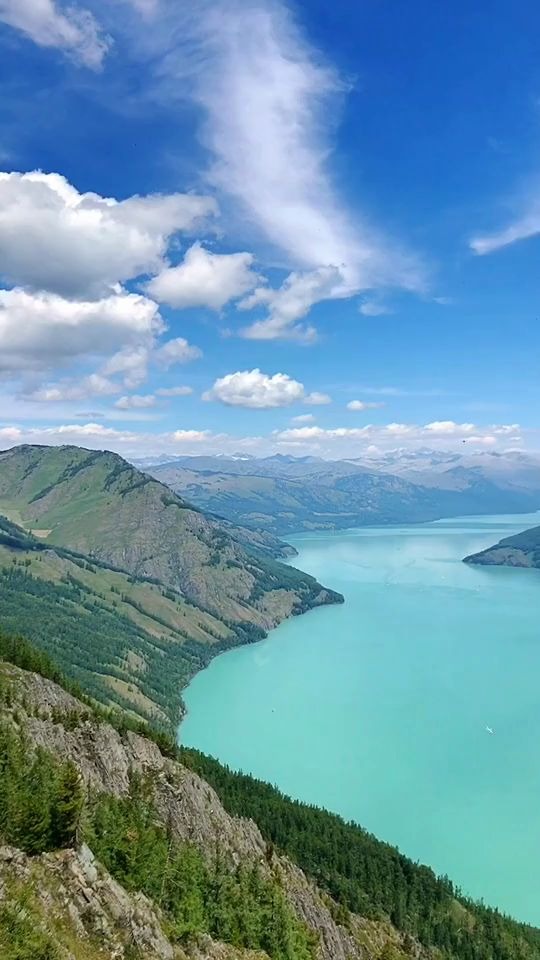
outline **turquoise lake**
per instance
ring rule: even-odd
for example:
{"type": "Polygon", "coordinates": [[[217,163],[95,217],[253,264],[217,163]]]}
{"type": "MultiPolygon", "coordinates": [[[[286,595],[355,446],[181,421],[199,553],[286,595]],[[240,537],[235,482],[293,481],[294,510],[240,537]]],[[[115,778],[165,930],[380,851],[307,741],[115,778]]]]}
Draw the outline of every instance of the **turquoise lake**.
{"type": "Polygon", "coordinates": [[[363,529],[290,538],[300,553],[293,563],[345,595],[345,605],[319,609],[280,625],[263,642],[223,654],[194,679],[184,695],[189,713],[180,730],[181,741],[275,784],[291,796],[323,806],[357,822],[412,857],[448,875],[468,893],[529,922],[540,924],[540,571],[466,566],[461,558],[540,522],[540,514],[444,520],[425,525],[363,529]]]}

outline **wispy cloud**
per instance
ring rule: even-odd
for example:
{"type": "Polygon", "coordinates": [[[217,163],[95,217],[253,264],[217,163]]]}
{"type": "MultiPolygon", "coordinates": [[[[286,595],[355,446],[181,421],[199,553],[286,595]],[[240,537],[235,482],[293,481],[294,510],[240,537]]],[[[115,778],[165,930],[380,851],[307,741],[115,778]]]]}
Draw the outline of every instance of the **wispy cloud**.
{"type": "Polygon", "coordinates": [[[471,249],[478,255],[485,255],[522,240],[527,239],[540,233],[540,209],[530,213],[499,231],[491,234],[477,236],[471,239],[470,244],[471,249]]]}
{"type": "MultiPolygon", "coordinates": [[[[183,10],[172,0],[162,0],[150,23],[145,22],[135,43],[153,65],[163,95],[170,105],[187,97],[202,110],[201,137],[212,158],[206,176],[209,183],[232,202],[235,219],[279,251],[284,265],[299,274],[331,269],[337,274],[330,287],[326,282],[318,299],[334,298],[377,287],[394,285],[412,290],[424,289],[424,269],[418,258],[400,249],[371,224],[361,210],[352,208],[336,188],[330,167],[332,139],[346,87],[336,70],[311,46],[286,5],[278,0],[201,0],[197,5],[185,4],[183,10]]],[[[269,302],[270,325],[250,327],[248,335],[268,339],[289,336],[288,324],[275,321],[275,311],[269,302]]]]}
{"type": "Polygon", "coordinates": [[[39,46],[56,48],[60,49],[73,59],[90,68],[97,69],[101,66],[104,57],[112,41],[102,32],[98,23],[87,9],[71,4],[63,6],[52,0],[0,0],[0,21],[19,31],[39,46]]]}

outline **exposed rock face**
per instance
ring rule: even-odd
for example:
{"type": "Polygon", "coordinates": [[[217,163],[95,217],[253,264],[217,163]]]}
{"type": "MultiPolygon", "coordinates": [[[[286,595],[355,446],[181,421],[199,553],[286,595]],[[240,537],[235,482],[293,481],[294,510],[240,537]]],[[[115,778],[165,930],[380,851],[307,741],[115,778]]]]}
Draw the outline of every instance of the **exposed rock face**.
{"type": "Polygon", "coordinates": [[[122,960],[135,949],[141,960],[243,960],[256,960],[263,955],[230,947],[205,938],[187,951],[171,944],[164,931],[162,913],[142,894],[128,894],[95,859],[89,848],[83,845],[79,851],[67,850],[32,858],[12,847],[0,847],[0,904],[9,903],[11,891],[23,889],[36,917],[41,919],[45,930],[53,916],[57,933],[55,939],[63,960],[75,960],[70,948],[74,938],[84,946],[84,958],[106,957],[110,960],[122,960]]]}
{"type": "MultiPolygon", "coordinates": [[[[13,684],[11,714],[26,730],[31,743],[73,761],[79,769],[86,784],[94,790],[120,795],[128,793],[130,770],[153,775],[155,807],[176,838],[195,844],[205,855],[213,856],[217,848],[230,859],[231,865],[248,861],[257,861],[262,869],[279,876],[286,896],[295,913],[319,938],[319,960],[371,960],[379,956],[383,946],[388,943],[399,947],[401,937],[393,928],[368,922],[351,914],[345,927],[336,922],[337,905],[311,882],[299,868],[285,857],[273,853],[269,858],[265,841],[254,821],[229,816],[215,793],[205,781],[176,761],[165,758],[154,743],[131,732],[121,735],[107,723],[100,723],[91,718],[86,707],[50,681],[5,665],[5,673],[13,684]]],[[[175,953],[161,930],[159,914],[145,897],[128,895],[94,860],[90,851],[83,847],[79,852],[67,851],[38,858],[41,864],[63,884],[65,891],[62,895],[73,924],[81,934],[87,918],[98,917],[95,921],[112,943],[115,935],[111,918],[125,927],[158,960],[172,960],[185,954],[175,953]]],[[[230,960],[250,954],[234,952],[222,945],[207,944],[195,947],[194,959],[230,960]]],[[[24,865],[24,854],[13,854],[11,862],[24,865]]],[[[394,957],[405,956],[398,950],[394,957]]],[[[122,952],[109,955],[123,957],[122,952]]]]}

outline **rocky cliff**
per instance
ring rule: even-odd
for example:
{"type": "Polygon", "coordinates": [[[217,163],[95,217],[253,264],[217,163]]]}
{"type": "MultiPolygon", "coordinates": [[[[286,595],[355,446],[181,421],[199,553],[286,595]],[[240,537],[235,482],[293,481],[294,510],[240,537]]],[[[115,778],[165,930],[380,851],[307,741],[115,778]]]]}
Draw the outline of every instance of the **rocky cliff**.
{"type": "MultiPolygon", "coordinates": [[[[2,663],[2,720],[25,731],[32,750],[40,747],[76,764],[88,793],[126,796],[134,771],[152,780],[156,811],[174,838],[193,845],[210,859],[219,851],[233,871],[238,864],[253,864],[279,884],[297,918],[312,931],[315,956],[321,960],[356,960],[383,957],[431,956],[408,938],[406,955],[403,936],[388,923],[371,921],[349,914],[338,923],[339,909],[327,894],[321,892],[293,862],[269,849],[253,821],[232,817],[225,811],[212,787],[178,762],[164,757],[155,743],[129,731],[122,734],[107,723],[98,721],[89,708],[49,680],[2,663]]],[[[185,957],[227,960],[265,956],[201,938],[180,945],[170,941],[166,923],[159,909],[144,895],[125,891],[95,859],[87,846],[30,857],[7,846],[0,852],[0,938],[2,916],[18,911],[22,901],[34,927],[58,946],[60,953],[41,954],[63,960],[92,960],[104,954],[112,958],[156,958],[160,960],[180,960],[185,957]]]]}

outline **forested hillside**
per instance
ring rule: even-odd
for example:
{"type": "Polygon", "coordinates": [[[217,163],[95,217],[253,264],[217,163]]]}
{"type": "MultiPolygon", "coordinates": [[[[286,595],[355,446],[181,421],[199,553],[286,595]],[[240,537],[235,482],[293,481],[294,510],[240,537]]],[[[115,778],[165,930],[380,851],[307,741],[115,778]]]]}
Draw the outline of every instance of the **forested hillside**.
{"type": "Polygon", "coordinates": [[[277,540],[208,518],[159,482],[138,471],[116,454],[73,447],[23,446],[0,453],[0,513],[48,543],[72,549],[141,578],[153,578],[226,623],[251,624],[266,630],[287,617],[322,603],[335,602],[341,598],[322,587],[313,578],[277,562],[268,555],[268,541],[281,553],[287,548],[277,540]]]}
{"type": "Polygon", "coordinates": [[[75,960],[94,960],[91,912],[84,913],[79,928],[70,929],[79,899],[61,928],[55,925],[51,910],[60,916],[81,876],[97,912],[103,909],[103,897],[113,877],[129,897],[143,891],[149,899],[141,907],[152,914],[154,951],[146,950],[150,923],[142,930],[130,920],[118,930],[110,923],[105,927],[108,945],[115,941],[118,957],[185,960],[201,936],[209,937],[203,957],[241,958],[246,948],[262,951],[260,960],[404,960],[408,957],[456,960],[539,960],[540,932],[466,899],[450,883],[342,818],[288,799],[271,786],[232,772],[196,752],[166,748],[175,760],[165,760],[154,744],[117,725],[119,733],[100,715],[48,680],[10,665],[9,660],[20,661],[63,683],[54,665],[30,647],[5,640],[0,645],[0,694],[0,753],[3,759],[0,786],[0,840],[39,858],[33,872],[15,852],[0,862],[0,881],[11,878],[8,903],[0,913],[0,944],[10,944],[5,960],[67,960],[66,937],[75,960]],[[54,853],[85,840],[102,865],[94,863],[92,854],[54,853]],[[67,862],[72,872],[63,876],[64,901],[58,901],[58,871],[67,862]],[[214,953],[216,939],[229,944],[235,953],[214,953]],[[87,953],[81,952],[80,935],[87,924],[87,953]],[[167,934],[167,951],[155,929],[160,923],[167,934]],[[20,943],[33,945],[34,953],[15,952],[20,943]],[[126,951],[126,935],[130,935],[133,953],[126,951]],[[212,788],[216,790],[228,814],[220,805],[212,788]],[[40,900],[40,889],[50,891],[40,900]]]}
{"type": "MultiPolygon", "coordinates": [[[[196,672],[205,667],[216,654],[239,644],[258,640],[265,636],[264,628],[248,621],[227,621],[192,603],[181,593],[151,578],[135,576],[63,547],[54,547],[0,516],[0,626],[30,639],[53,656],[69,676],[79,681],[101,703],[119,705],[138,717],[168,729],[174,729],[180,717],[182,689],[196,672]]],[[[296,570],[283,566],[285,576],[302,578],[296,570]]]]}
{"type": "Polygon", "coordinates": [[[465,562],[480,565],[500,565],[507,566],[540,568],[540,525],[507,538],[502,539],[499,543],[478,553],[465,558],[465,562]]]}

